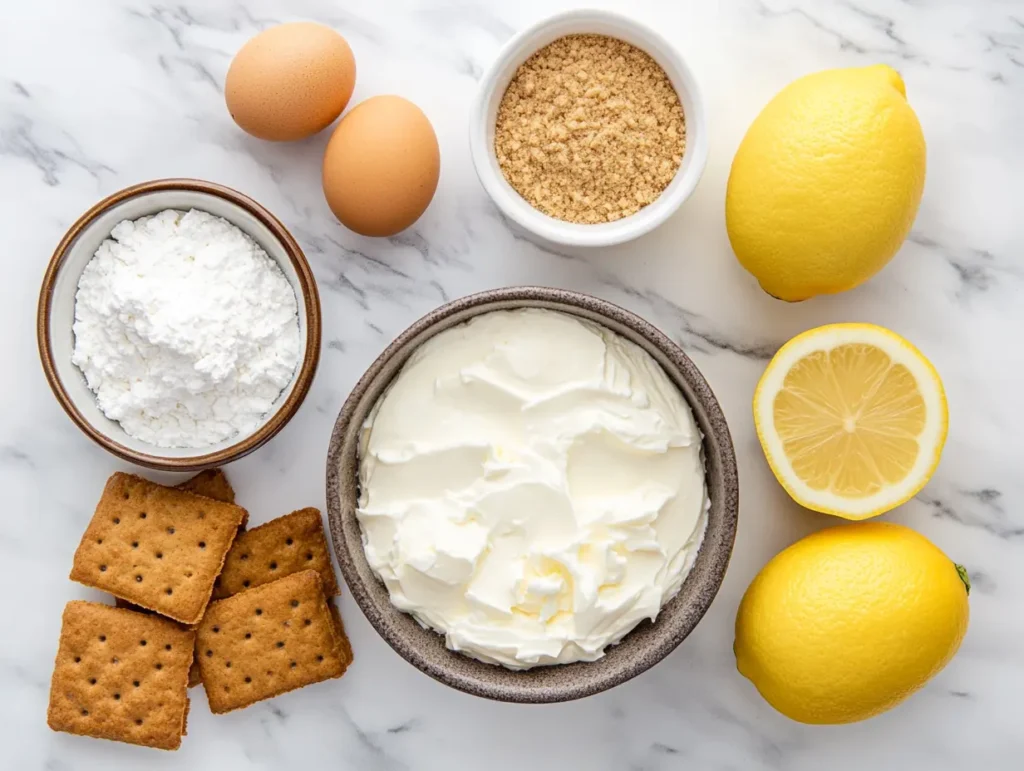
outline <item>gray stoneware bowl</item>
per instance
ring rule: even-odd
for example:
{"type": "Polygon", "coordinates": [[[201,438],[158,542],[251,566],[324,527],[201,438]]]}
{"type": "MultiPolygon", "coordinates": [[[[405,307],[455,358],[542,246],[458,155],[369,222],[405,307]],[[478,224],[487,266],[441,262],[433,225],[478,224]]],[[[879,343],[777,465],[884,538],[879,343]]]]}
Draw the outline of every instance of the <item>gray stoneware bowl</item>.
{"type": "Polygon", "coordinates": [[[332,542],[350,592],[374,628],[402,657],[433,678],[464,692],[497,700],[522,703],[546,703],[567,701],[591,695],[625,682],[658,663],[688,636],[707,610],[718,591],[730,558],[737,524],[738,504],[737,470],[731,436],[719,404],[703,376],[682,349],[652,325],[627,310],[585,294],[551,288],[517,287],[488,291],[448,303],[425,316],[398,337],[371,366],[352,391],[337,420],[330,442],[327,467],[327,501],[332,542]],[[390,602],[388,593],[366,562],[356,510],[358,502],[358,448],[360,431],[369,412],[416,348],[435,334],[485,312],[526,307],[545,308],[584,318],[607,327],[640,345],[658,361],[689,402],[702,433],[711,506],[706,532],[695,562],[678,595],[664,606],[655,622],[643,622],[597,662],[539,667],[521,672],[483,663],[447,649],[442,636],[419,625],[410,615],[398,611],[390,602]]]}

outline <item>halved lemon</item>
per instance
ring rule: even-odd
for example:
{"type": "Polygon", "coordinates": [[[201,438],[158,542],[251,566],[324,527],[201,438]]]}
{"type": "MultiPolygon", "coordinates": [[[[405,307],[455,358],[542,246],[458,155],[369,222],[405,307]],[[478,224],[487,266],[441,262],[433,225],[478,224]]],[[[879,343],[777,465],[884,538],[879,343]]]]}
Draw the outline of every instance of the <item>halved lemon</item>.
{"type": "Polygon", "coordinates": [[[773,473],[794,500],[806,508],[854,520],[877,516],[909,500],[928,482],[938,464],[948,429],[947,401],[938,372],[917,348],[892,331],[869,323],[832,324],[807,331],[786,343],[771,360],[757,387],[752,405],[758,437],[773,473]]]}

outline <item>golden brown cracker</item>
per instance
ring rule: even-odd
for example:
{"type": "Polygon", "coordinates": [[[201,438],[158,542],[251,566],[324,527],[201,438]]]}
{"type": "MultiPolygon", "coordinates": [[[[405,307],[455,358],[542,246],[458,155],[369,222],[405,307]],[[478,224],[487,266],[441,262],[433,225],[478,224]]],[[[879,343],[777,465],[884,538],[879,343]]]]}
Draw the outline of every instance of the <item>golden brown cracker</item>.
{"type": "Polygon", "coordinates": [[[177,488],[184,491],[221,501],[231,503],[235,503],[235,493],[222,469],[217,468],[205,470],[188,480],[178,485],[177,488]]]}
{"type": "Polygon", "coordinates": [[[98,603],[71,600],[66,606],[50,692],[48,723],[53,730],[170,750],[179,748],[188,708],[187,681],[193,654],[195,633],[158,616],[133,612],[98,603]]]}
{"type": "MultiPolygon", "coordinates": [[[[201,684],[201,676],[197,660],[194,657],[189,671],[188,686],[190,689],[201,684]]],[[[115,607],[145,614],[153,614],[154,612],[138,606],[119,598],[115,598],[115,607]]],[[[186,625],[179,625],[185,629],[191,629],[186,625]]]]}
{"type": "MultiPolygon", "coordinates": [[[[179,489],[226,503],[235,503],[235,492],[223,470],[219,468],[205,470],[175,487],[179,489]]],[[[246,528],[248,521],[248,514],[246,510],[240,527],[240,531],[246,528]]]]}
{"type": "MultiPolygon", "coordinates": [[[[222,469],[217,468],[203,471],[197,475],[176,486],[177,489],[210,498],[234,504],[235,493],[222,469]]],[[[193,660],[189,675],[189,689],[201,684],[201,678],[197,661],[193,660]]],[[[115,598],[116,607],[142,612],[152,612],[119,598],[115,598]]],[[[240,527],[240,531],[244,529],[247,519],[247,513],[240,527]]]]}
{"type": "Polygon", "coordinates": [[[196,644],[202,678],[212,713],[225,713],[322,680],[340,677],[347,667],[317,571],[306,570],[212,603],[197,630],[196,644]]]}
{"type": "MultiPolygon", "coordinates": [[[[176,486],[177,489],[228,503],[234,503],[235,494],[223,471],[218,468],[204,471],[176,486]]],[[[152,612],[119,597],[115,597],[115,606],[139,612],[152,612]]],[[[244,529],[247,519],[247,511],[240,529],[244,529]]]]}
{"type": "Polygon", "coordinates": [[[195,624],[201,619],[212,592],[214,581],[218,575],[244,515],[240,507],[156,484],[132,475],[117,472],[109,480],[91,521],[76,552],[70,579],[113,594],[117,597],[185,624],[195,624]]]}
{"type": "Polygon", "coordinates": [[[325,595],[331,597],[340,593],[332,565],[319,510],[315,508],[305,508],[280,517],[240,534],[234,543],[225,561],[224,568],[215,585],[213,599],[221,599],[287,576],[302,570],[312,569],[320,574],[325,595]]]}

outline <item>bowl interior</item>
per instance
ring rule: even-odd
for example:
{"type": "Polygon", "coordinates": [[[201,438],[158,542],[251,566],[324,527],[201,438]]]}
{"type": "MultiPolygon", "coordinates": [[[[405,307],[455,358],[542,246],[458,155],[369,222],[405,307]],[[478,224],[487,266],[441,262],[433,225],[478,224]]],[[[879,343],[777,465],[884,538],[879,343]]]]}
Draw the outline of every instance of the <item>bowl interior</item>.
{"type": "Polygon", "coordinates": [[[720,407],[703,377],[685,354],[654,327],[628,311],[595,298],[561,290],[538,288],[514,288],[487,292],[450,303],[429,314],[400,336],[369,369],[347,400],[335,427],[329,451],[327,500],[332,538],[341,567],[351,592],[372,625],[399,654],[432,677],[468,693],[506,701],[533,703],[565,701],[596,693],[628,680],[658,662],[686,637],[707,610],[721,583],[732,549],[737,518],[738,492],[735,461],[730,434],[720,407]],[[659,362],[690,404],[704,437],[703,446],[711,505],[705,535],[696,560],[678,595],[664,606],[655,624],[644,622],[596,662],[542,667],[520,672],[479,662],[446,649],[442,636],[424,628],[392,605],[386,588],[377,579],[365,558],[360,527],[355,513],[358,503],[358,445],[360,431],[369,412],[415,349],[427,339],[480,313],[522,307],[546,308],[585,318],[611,329],[641,346],[659,362]]]}
{"type": "Polygon", "coordinates": [[[214,194],[193,190],[170,189],[138,193],[100,212],[78,235],[66,250],[51,293],[48,331],[52,355],[52,363],[57,377],[81,418],[105,437],[133,453],[173,459],[190,459],[217,453],[240,444],[260,430],[284,404],[295,389],[309,344],[308,310],[303,287],[297,270],[284,246],[258,218],[237,203],[214,194]],[[71,362],[74,343],[73,327],[77,286],[83,270],[98,248],[119,222],[154,214],[167,209],[188,210],[192,207],[226,219],[253,238],[280,267],[295,291],[300,329],[300,350],[296,375],[275,402],[270,412],[248,433],[236,435],[217,444],[199,448],[160,448],[132,437],[116,422],[106,417],[99,408],[82,372],[71,362]]]}
{"type": "Polygon", "coordinates": [[[673,47],[656,32],[624,16],[597,10],[578,10],[561,14],[517,35],[504,48],[485,77],[483,90],[476,105],[471,126],[471,146],[481,180],[503,211],[524,228],[554,242],[575,245],[609,245],[633,238],[654,228],[670,215],[693,191],[705,166],[708,152],[703,108],[694,76],[673,47]],[[618,38],[646,52],[664,69],[680,99],[686,122],[686,146],[681,165],[673,180],[658,199],[635,214],[614,222],[588,225],[565,222],[549,216],[533,208],[507,181],[501,171],[494,149],[496,119],[501,100],[518,67],[539,49],[566,35],[589,33],[618,38]]]}

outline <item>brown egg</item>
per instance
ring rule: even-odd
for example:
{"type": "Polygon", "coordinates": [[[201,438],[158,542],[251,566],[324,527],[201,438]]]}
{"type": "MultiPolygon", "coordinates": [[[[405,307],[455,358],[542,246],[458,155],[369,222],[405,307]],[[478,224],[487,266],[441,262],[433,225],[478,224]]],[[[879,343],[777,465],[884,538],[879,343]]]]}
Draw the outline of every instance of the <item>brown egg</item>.
{"type": "Polygon", "coordinates": [[[230,66],[225,83],[225,95],[228,108],[234,121],[249,134],[266,140],[287,141],[302,139],[318,132],[332,123],[343,111],[352,94],[356,74],[354,57],[346,40],[331,28],[311,22],[295,22],[272,27],[251,38],[237,53],[230,66]]]}
{"type": "Polygon", "coordinates": [[[390,236],[412,225],[426,209],[437,187],[440,167],[440,157],[437,139],[429,120],[417,106],[400,97],[388,95],[370,98],[354,107],[337,126],[326,148],[322,176],[324,192],[331,210],[347,228],[366,236],[390,236]]]}

